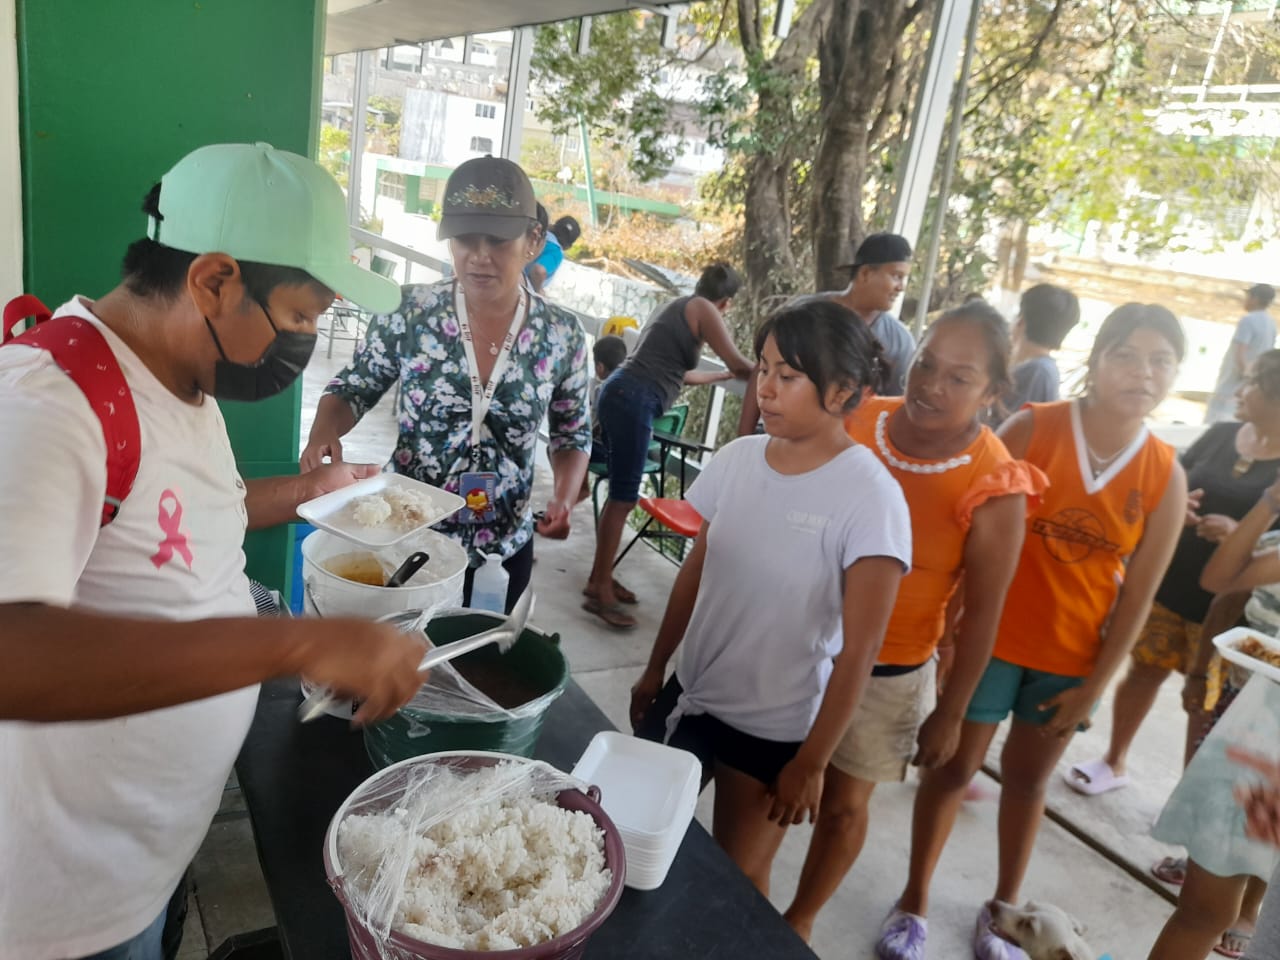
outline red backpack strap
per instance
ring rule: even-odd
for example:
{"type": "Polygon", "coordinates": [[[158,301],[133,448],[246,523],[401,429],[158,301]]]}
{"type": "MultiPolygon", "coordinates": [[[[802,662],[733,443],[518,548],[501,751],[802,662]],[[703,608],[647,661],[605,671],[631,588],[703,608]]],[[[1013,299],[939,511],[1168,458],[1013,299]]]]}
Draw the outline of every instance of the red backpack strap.
{"type": "Polygon", "coordinates": [[[22,320],[33,317],[37,326],[51,318],[51,311],[36,297],[32,295],[21,295],[11,300],[4,308],[2,332],[0,336],[0,343],[7,343],[16,336],[13,332],[14,327],[22,320]]]}
{"type": "Polygon", "coordinates": [[[14,338],[9,338],[10,313],[15,303],[35,297],[21,297],[10,303],[4,314],[6,341],[45,350],[82,391],[100,422],[106,446],[107,481],[100,525],[104,526],[113,520],[132,487],[138,470],[141,450],[141,433],[132,393],[116,358],[103,334],[87,320],[73,316],[39,319],[34,327],[14,338]]]}

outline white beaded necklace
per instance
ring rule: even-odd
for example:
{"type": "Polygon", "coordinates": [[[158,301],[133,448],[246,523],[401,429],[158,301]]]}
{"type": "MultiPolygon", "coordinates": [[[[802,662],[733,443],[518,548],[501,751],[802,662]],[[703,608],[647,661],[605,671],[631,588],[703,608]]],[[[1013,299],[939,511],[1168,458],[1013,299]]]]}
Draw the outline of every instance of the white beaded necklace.
{"type": "Polygon", "coordinates": [[[928,463],[914,463],[901,460],[892,453],[886,440],[886,426],[890,411],[882,411],[878,417],[875,429],[875,436],[878,448],[882,456],[892,467],[907,472],[918,474],[940,474],[971,463],[971,456],[966,454],[943,461],[928,463]]]}

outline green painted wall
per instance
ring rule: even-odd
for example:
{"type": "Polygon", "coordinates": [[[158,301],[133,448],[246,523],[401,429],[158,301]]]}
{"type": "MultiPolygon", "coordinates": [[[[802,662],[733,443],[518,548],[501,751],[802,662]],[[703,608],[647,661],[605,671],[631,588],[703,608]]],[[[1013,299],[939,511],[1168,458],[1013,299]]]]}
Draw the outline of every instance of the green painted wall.
{"type": "MultiPolygon", "coordinates": [[[[320,81],[324,0],[17,0],[26,288],[54,305],[75,294],[99,295],[117,285],[121,258],[128,244],[146,233],[140,202],[153,183],[182,155],[206,143],[261,140],[314,157],[320,81]]],[[[296,469],[300,386],[263,405],[222,405],[243,474],[249,478],[296,469]]],[[[246,545],[250,575],[282,589],[289,582],[292,536],[287,527],[251,535],[246,545]]]]}

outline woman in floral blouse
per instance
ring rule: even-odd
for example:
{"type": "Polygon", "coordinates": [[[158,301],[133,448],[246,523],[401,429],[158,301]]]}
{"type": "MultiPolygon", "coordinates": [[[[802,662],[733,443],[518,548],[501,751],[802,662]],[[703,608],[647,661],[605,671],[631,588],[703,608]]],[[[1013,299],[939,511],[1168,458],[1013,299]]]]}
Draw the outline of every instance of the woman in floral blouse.
{"type": "MultiPolygon", "coordinates": [[[[537,434],[544,416],[548,417],[554,490],[537,531],[561,539],[569,533],[569,512],[585,474],[591,442],[585,336],[575,317],[527,290],[522,272],[537,244],[536,202],[526,174],[511,161],[489,157],[464,162],[448,179],[438,236],[449,239],[456,277],[433,284],[405,286],[399,311],[374,318],[351,364],[330,382],[321,400],[302,461],[304,471],[328,458],[341,460],[341,438],[391,388],[399,383],[398,440],[389,466],[397,472],[466,496],[471,508],[436,526],[469,550],[473,572],[489,553],[501,554],[509,574],[508,609],[529,583],[533,556],[531,499],[537,434]]],[[[464,591],[469,602],[472,575],[469,571],[464,591]]]]}

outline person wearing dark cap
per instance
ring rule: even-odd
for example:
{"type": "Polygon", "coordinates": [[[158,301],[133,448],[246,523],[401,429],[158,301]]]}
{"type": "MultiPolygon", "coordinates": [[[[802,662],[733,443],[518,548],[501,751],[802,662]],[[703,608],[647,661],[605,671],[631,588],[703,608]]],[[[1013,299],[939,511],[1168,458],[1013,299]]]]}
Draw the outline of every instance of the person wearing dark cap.
{"type": "MultiPolygon", "coordinates": [[[[912,250],[909,242],[902,236],[890,233],[877,233],[868,236],[857,248],[852,262],[846,266],[852,271],[851,283],[842,291],[827,291],[812,296],[834,300],[862,319],[881,345],[889,370],[883,381],[880,395],[898,396],[903,394],[906,373],[915,349],[915,340],[911,333],[889,310],[903,291],[911,266],[912,250]]],[[[755,392],[755,377],[754,373],[746,385],[739,422],[739,435],[755,434],[759,425],[759,412],[755,392]]]]}
{"type": "Polygon", "coordinates": [[[533,261],[525,271],[535,292],[542,293],[564,261],[564,251],[571,247],[581,235],[581,229],[576,219],[570,216],[565,216],[560,218],[546,230],[545,242],[533,261]]]}
{"type": "Polygon", "coordinates": [[[488,156],[467,161],[454,170],[446,184],[438,236],[449,241],[455,277],[432,284],[405,285],[402,304],[392,313],[375,317],[351,364],[330,382],[322,398],[302,461],[304,468],[342,457],[341,438],[391,389],[398,385],[398,440],[389,467],[395,471],[464,496],[469,507],[435,526],[470,551],[470,569],[464,582],[464,600],[469,600],[473,573],[490,553],[500,555],[509,575],[508,610],[529,583],[533,559],[531,504],[536,443],[544,416],[548,418],[554,490],[536,529],[544,535],[563,539],[569,533],[569,513],[585,475],[591,443],[586,337],[574,315],[530,293],[522,272],[533,257],[539,232],[536,205],[530,180],[516,163],[488,156]]]}
{"type": "Polygon", "coordinates": [[[1212,423],[1233,419],[1236,406],[1235,395],[1245,378],[1246,371],[1257,357],[1274,346],[1277,332],[1276,323],[1267,310],[1275,299],[1275,290],[1270,284],[1256,283],[1244,292],[1245,315],[1239,321],[1230,345],[1223,359],[1214,393],[1207,406],[1205,422],[1212,423]]]}
{"type": "Polygon", "coordinates": [[[890,233],[876,233],[868,236],[857,248],[853,260],[848,266],[852,273],[850,285],[843,291],[820,294],[845,306],[864,320],[885,351],[885,357],[890,369],[880,394],[888,396],[902,395],[907,371],[916,346],[913,335],[890,310],[903,291],[911,268],[912,247],[905,237],[890,233]]]}

